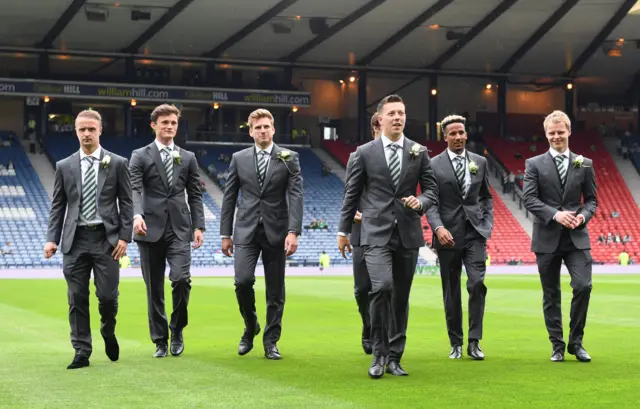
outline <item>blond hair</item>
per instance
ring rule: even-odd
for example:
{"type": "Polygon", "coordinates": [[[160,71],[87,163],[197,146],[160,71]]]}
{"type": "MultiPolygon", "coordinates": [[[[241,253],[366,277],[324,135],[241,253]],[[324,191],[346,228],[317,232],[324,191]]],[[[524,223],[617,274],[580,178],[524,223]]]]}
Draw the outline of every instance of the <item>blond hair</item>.
{"type": "Polygon", "coordinates": [[[445,132],[447,126],[454,123],[460,123],[464,126],[466,127],[466,118],[460,115],[453,114],[447,116],[441,120],[441,130],[443,134],[447,132],[445,132]]]}
{"type": "Polygon", "coordinates": [[[253,126],[255,122],[261,119],[266,118],[270,119],[272,127],[273,125],[274,127],[274,118],[272,114],[268,110],[260,108],[251,112],[248,118],[248,122],[250,126],[250,129],[253,129],[253,126]]]}
{"type": "Polygon", "coordinates": [[[99,122],[100,126],[102,126],[102,119],[100,113],[91,109],[81,111],[76,117],[76,120],[82,118],[86,118],[95,120],[99,122]]]}
{"type": "Polygon", "coordinates": [[[564,123],[569,131],[571,131],[571,121],[567,114],[562,111],[558,110],[554,110],[552,113],[547,116],[544,120],[543,125],[545,132],[546,132],[548,126],[552,124],[564,123]]]}
{"type": "Polygon", "coordinates": [[[166,116],[174,114],[179,118],[181,113],[179,109],[175,105],[169,104],[163,104],[156,107],[152,112],[150,116],[151,122],[157,122],[157,119],[162,116],[166,116]]]}

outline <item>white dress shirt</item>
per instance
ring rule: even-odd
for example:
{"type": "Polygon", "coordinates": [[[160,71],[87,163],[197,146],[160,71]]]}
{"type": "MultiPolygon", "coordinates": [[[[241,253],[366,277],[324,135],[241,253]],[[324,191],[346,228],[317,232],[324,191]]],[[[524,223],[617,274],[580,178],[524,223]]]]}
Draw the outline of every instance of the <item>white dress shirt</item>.
{"type": "Polygon", "coordinates": [[[400,147],[395,153],[399,160],[400,168],[400,172],[402,172],[402,167],[404,143],[404,135],[401,135],[397,142],[392,142],[389,138],[384,135],[381,135],[381,139],[383,144],[384,152],[387,164],[389,166],[392,151],[388,146],[394,143],[400,147]]]}
{"type": "Polygon", "coordinates": [[[569,166],[569,161],[570,153],[569,149],[567,149],[563,152],[559,152],[552,148],[551,149],[550,147],[549,152],[554,160],[554,166],[555,164],[555,160],[557,156],[561,154],[565,155],[565,157],[563,161],[563,164],[565,168],[568,172],[569,166]]]}
{"type": "MultiPolygon", "coordinates": [[[[98,177],[98,173],[100,169],[100,157],[102,149],[99,145],[98,147],[91,155],[87,155],[80,149],[81,178],[82,186],[84,186],[85,175],[89,168],[89,162],[83,159],[89,156],[95,158],[92,164],[96,177],[96,184],[98,177]]],[[[99,193],[100,192],[96,191],[96,216],[94,219],[87,221],[82,220],[79,213],[78,221],[77,226],[83,226],[89,224],[91,225],[103,223],[99,215],[98,208],[99,210],[98,197],[99,193]]],[[[82,200],[82,192],[80,192],[80,200],[82,200]]]]}
{"type": "MultiPolygon", "coordinates": [[[[563,152],[559,152],[556,150],[550,147],[549,152],[553,159],[554,165],[556,165],[555,158],[561,154],[565,155],[565,157],[563,160],[563,164],[568,173],[570,164],[569,161],[570,156],[570,152],[568,148],[563,152]]],[[[579,217],[582,225],[585,221],[585,217],[581,215],[578,215],[575,217],[579,217]]],[[[556,218],[556,217],[559,212],[559,211],[554,215],[553,219],[555,222],[556,218]]]]}
{"type": "Polygon", "coordinates": [[[267,148],[263,149],[258,146],[259,145],[255,145],[254,144],[255,148],[256,155],[260,155],[260,152],[264,150],[265,152],[266,150],[267,154],[264,158],[266,160],[265,175],[268,170],[268,169],[270,162],[271,155],[273,148],[273,143],[271,143],[267,148]]]}
{"type": "Polygon", "coordinates": [[[448,148],[446,149],[454,169],[454,176],[457,163],[456,157],[462,157],[463,161],[463,165],[465,169],[465,179],[464,181],[465,187],[468,191],[471,181],[471,176],[469,168],[467,162],[466,153],[466,149],[459,155],[455,153],[448,148]]]}

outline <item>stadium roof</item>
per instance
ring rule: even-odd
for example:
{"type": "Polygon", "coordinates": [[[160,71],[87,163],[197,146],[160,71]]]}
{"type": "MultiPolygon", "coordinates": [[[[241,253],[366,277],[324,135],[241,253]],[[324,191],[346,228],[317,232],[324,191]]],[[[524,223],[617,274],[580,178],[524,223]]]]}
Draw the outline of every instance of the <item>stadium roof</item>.
{"type": "Polygon", "coordinates": [[[640,6],[636,0],[267,0],[118,0],[110,1],[64,0],[22,0],[3,4],[0,19],[0,46],[15,47],[208,57],[268,61],[274,60],[329,64],[421,68],[480,73],[503,72],[541,76],[579,76],[584,86],[623,94],[640,72],[640,6]]]}

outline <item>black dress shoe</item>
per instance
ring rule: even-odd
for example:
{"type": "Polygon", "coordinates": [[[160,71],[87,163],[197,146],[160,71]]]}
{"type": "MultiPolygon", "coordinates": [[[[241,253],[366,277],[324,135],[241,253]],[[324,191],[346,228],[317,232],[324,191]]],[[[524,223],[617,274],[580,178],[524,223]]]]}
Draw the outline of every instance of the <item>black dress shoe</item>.
{"type": "Polygon", "coordinates": [[[67,369],[77,369],[85,367],[88,367],[90,364],[89,359],[85,356],[79,355],[75,355],[73,361],[67,367],[67,369]]]}
{"type": "Polygon", "coordinates": [[[390,360],[386,368],[386,373],[390,374],[394,376],[408,376],[408,373],[401,367],[400,363],[394,360],[390,360]]]}
{"type": "Polygon", "coordinates": [[[172,333],[171,338],[170,349],[171,355],[175,356],[179,356],[183,353],[184,349],[184,343],[182,331],[178,331],[180,332],[172,333]]]}
{"type": "Polygon", "coordinates": [[[581,362],[588,362],[592,361],[590,356],[587,352],[582,345],[569,345],[567,349],[567,352],[572,355],[575,355],[577,360],[581,362]]]}
{"type": "Polygon", "coordinates": [[[265,356],[267,359],[274,360],[281,360],[282,358],[279,351],[276,346],[273,346],[265,348],[265,356]]]}
{"type": "Polygon", "coordinates": [[[362,347],[365,354],[370,355],[373,353],[371,341],[368,339],[363,338],[362,341],[362,347]]]}
{"type": "Polygon", "coordinates": [[[460,346],[452,346],[449,356],[449,359],[461,359],[462,355],[462,347],[460,346]]]}
{"type": "Polygon", "coordinates": [[[108,358],[113,362],[118,361],[119,357],[119,345],[114,334],[113,336],[104,338],[105,348],[105,352],[108,358]]]}
{"type": "Polygon", "coordinates": [[[485,356],[480,347],[478,341],[470,341],[467,350],[468,355],[473,359],[471,360],[484,360],[485,356]]]}
{"type": "Polygon", "coordinates": [[[156,350],[154,354],[154,358],[163,358],[168,356],[167,344],[163,343],[157,343],[156,346],[156,350]]]}
{"type": "Polygon", "coordinates": [[[368,371],[368,375],[373,379],[377,379],[381,378],[384,374],[385,358],[382,356],[374,356],[373,360],[370,367],[368,371]]]}
{"type": "Polygon", "coordinates": [[[240,341],[238,348],[238,354],[242,356],[250,352],[253,348],[253,341],[254,337],[260,333],[261,329],[259,324],[256,325],[253,335],[249,334],[246,328],[240,341]]]}
{"type": "Polygon", "coordinates": [[[564,350],[562,349],[555,349],[552,354],[551,358],[549,359],[553,362],[563,362],[564,360],[564,350]]]}

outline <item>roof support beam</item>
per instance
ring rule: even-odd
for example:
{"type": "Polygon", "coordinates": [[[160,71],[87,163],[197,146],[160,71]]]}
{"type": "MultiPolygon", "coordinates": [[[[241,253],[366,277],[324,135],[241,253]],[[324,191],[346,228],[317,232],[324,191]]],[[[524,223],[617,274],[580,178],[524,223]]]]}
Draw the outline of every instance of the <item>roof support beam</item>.
{"type": "Polygon", "coordinates": [[[330,27],[324,32],[298,48],[282,59],[285,61],[295,61],[300,57],[311,50],[337,33],[385,2],[387,0],[371,0],[330,27]]]}
{"type": "Polygon", "coordinates": [[[64,30],[82,7],[85,4],[86,0],[73,0],[73,1],[58,19],[43,38],[41,41],[36,44],[36,47],[41,48],[52,48],[54,42],[64,30]]]}
{"type": "Polygon", "coordinates": [[[586,63],[603,43],[612,32],[620,23],[624,17],[626,17],[631,8],[636,4],[637,0],[625,0],[618,10],[601,30],[593,39],[589,45],[576,59],[571,67],[564,74],[564,76],[575,76],[579,70],[583,68],[586,63]]]}
{"type": "Polygon", "coordinates": [[[203,54],[202,57],[216,58],[239,41],[243,39],[265,24],[286,9],[298,1],[299,0],[282,0],[266,11],[247,25],[232,35],[210,51],[203,54]]]}
{"type": "Polygon", "coordinates": [[[509,58],[497,71],[503,73],[509,72],[534,46],[577,4],[579,0],[566,0],[536,31],[509,57],[509,58]]]}
{"type": "Polygon", "coordinates": [[[453,2],[453,0],[440,0],[423,12],[373,50],[357,62],[357,65],[368,65],[388,50],[443,9],[453,2]]]}

